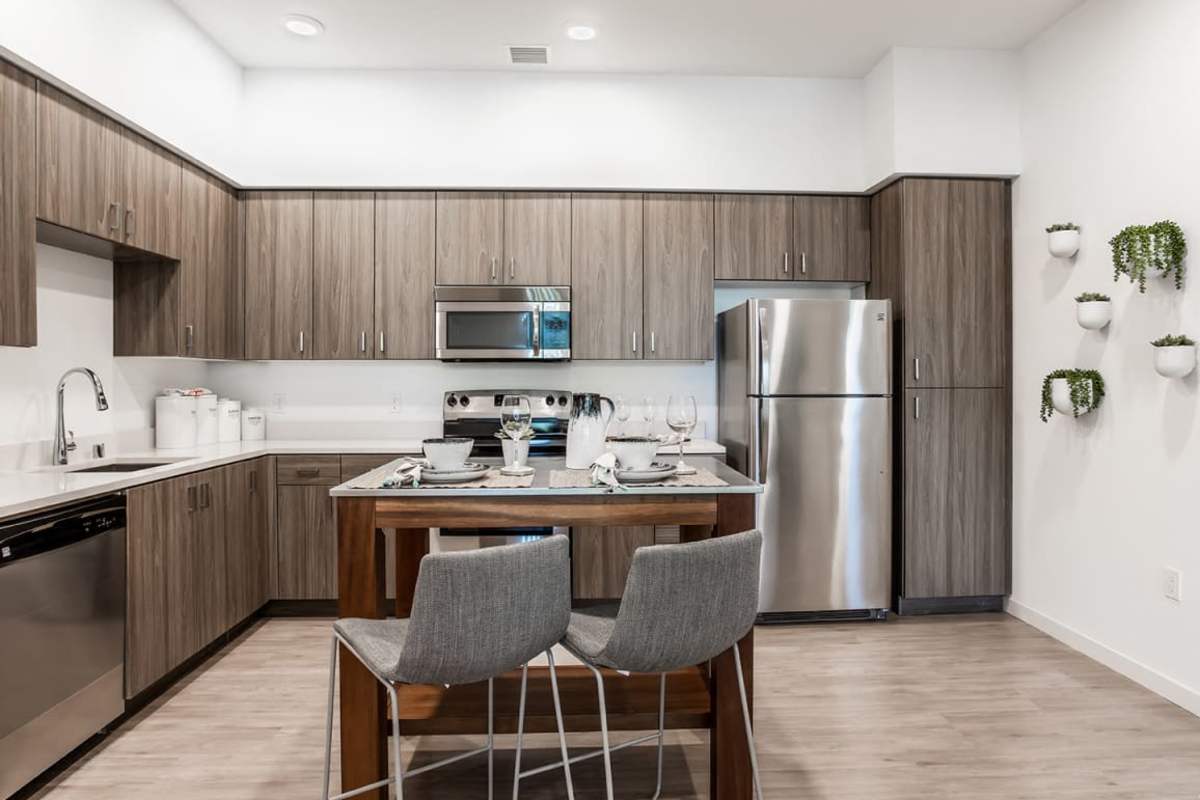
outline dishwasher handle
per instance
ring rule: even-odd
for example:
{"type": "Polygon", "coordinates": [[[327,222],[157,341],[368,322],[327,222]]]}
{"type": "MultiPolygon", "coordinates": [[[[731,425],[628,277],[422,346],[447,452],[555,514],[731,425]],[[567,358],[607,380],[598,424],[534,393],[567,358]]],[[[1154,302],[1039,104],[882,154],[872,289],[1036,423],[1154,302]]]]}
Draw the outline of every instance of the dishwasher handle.
{"type": "Polygon", "coordinates": [[[127,521],[126,504],[124,495],[111,495],[82,503],[37,514],[0,524],[0,569],[18,561],[38,556],[113,531],[125,529],[127,521]]]}

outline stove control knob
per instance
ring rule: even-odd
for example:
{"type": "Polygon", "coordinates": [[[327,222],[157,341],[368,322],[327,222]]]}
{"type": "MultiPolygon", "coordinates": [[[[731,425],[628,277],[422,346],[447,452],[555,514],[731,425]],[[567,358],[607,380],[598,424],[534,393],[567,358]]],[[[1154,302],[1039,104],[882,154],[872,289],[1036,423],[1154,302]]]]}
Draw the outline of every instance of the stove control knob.
{"type": "Polygon", "coordinates": [[[551,407],[555,404],[555,399],[553,395],[548,395],[545,399],[545,403],[547,407],[551,407]]]}
{"type": "Polygon", "coordinates": [[[558,398],[558,404],[565,407],[568,403],[567,398],[564,394],[558,398]]]}
{"type": "Polygon", "coordinates": [[[449,395],[446,402],[448,406],[453,407],[457,406],[458,402],[455,396],[449,395]]]}
{"type": "Polygon", "coordinates": [[[470,400],[468,396],[464,395],[460,397],[460,403],[464,408],[470,406],[470,400]]]}

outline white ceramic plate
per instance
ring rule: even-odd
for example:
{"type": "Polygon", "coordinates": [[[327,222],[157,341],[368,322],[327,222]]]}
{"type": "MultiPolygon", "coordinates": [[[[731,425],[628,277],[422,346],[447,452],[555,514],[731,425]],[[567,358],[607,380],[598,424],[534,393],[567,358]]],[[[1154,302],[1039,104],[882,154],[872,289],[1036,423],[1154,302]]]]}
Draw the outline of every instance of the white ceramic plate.
{"type": "Polygon", "coordinates": [[[473,462],[467,462],[461,468],[453,470],[435,470],[429,466],[421,470],[420,483],[462,483],[483,477],[487,472],[489,468],[485,465],[473,462]]]}
{"type": "Polygon", "coordinates": [[[662,480],[670,477],[675,474],[675,466],[661,462],[654,462],[646,470],[626,470],[618,469],[616,473],[618,481],[625,483],[642,483],[662,480]]]}

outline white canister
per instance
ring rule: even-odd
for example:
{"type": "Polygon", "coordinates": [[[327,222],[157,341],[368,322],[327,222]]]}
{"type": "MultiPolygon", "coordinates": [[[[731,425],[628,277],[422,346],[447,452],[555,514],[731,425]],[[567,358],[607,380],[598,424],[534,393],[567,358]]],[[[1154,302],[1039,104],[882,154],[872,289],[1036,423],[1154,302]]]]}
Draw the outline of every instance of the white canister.
{"type": "Polygon", "coordinates": [[[266,418],[263,410],[255,408],[249,408],[242,411],[241,416],[241,432],[243,441],[265,441],[266,425],[266,418]]]}
{"type": "Polygon", "coordinates": [[[241,438],[241,401],[228,398],[220,398],[217,406],[218,424],[218,441],[223,443],[228,442],[238,442],[241,438]]]}
{"type": "Polygon", "coordinates": [[[217,408],[218,398],[215,394],[205,394],[196,396],[197,422],[196,445],[203,445],[215,444],[218,440],[218,412],[217,408]]]}
{"type": "Polygon", "coordinates": [[[197,433],[196,397],[182,394],[171,394],[155,397],[155,446],[160,449],[175,449],[195,446],[197,433]]]}

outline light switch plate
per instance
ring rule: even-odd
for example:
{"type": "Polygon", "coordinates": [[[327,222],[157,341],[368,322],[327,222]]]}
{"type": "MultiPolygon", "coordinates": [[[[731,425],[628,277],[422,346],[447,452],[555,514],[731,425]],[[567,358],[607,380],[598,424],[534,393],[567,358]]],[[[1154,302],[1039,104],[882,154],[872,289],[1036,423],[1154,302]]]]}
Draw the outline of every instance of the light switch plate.
{"type": "Polygon", "coordinates": [[[1181,602],[1181,583],[1182,579],[1180,571],[1170,568],[1165,568],[1163,575],[1163,594],[1168,599],[1177,602],[1181,602]]]}

